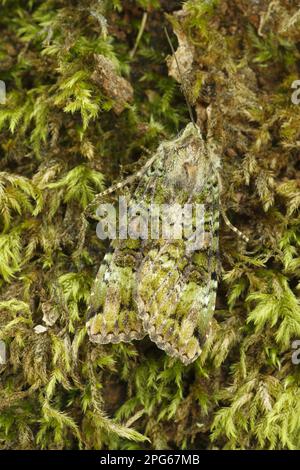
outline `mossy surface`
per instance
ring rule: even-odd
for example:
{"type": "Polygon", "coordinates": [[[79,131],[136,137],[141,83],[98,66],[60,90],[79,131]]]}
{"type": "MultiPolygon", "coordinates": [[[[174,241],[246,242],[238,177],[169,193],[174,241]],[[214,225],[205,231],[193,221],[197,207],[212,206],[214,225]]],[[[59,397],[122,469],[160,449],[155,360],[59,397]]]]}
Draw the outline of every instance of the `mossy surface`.
{"type": "MultiPolygon", "coordinates": [[[[8,101],[0,106],[0,339],[6,343],[7,362],[0,365],[0,447],[4,449],[300,449],[299,366],[292,364],[292,342],[300,337],[299,275],[300,265],[300,167],[299,163],[300,107],[291,102],[293,81],[300,79],[300,14],[297,0],[209,0],[166,1],[162,0],[0,0],[0,79],[6,83],[8,101]],[[170,358],[147,339],[129,344],[95,346],[87,338],[85,321],[91,286],[108,247],[96,237],[96,221],[90,216],[83,250],[77,251],[82,211],[104,187],[135,172],[147,158],[144,147],[153,152],[161,142],[172,137],[189,122],[189,114],[179,85],[168,73],[179,80],[170,53],[162,25],[176,32],[179,42],[178,57],[182,70],[182,87],[194,107],[200,127],[205,131],[210,106],[215,142],[221,150],[222,203],[231,221],[251,239],[248,247],[223,223],[219,234],[222,268],[212,332],[199,359],[187,367],[170,358]],[[141,39],[136,43],[145,13],[148,17],[141,39]],[[36,333],[38,324],[48,328],[44,333],[36,333]]],[[[124,289],[123,302],[130,305],[124,289]]]]}

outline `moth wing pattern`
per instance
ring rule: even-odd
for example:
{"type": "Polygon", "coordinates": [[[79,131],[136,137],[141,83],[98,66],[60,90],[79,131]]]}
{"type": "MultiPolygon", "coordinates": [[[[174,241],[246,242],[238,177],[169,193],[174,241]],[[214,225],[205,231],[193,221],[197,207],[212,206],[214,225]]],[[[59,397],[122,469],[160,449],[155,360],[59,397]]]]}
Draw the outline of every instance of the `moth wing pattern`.
{"type": "MultiPolygon", "coordinates": [[[[138,316],[136,307],[133,297],[133,292],[136,279],[136,271],[142,255],[147,252],[147,244],[145,240],[116,240],[111,244],[112,251],[106,254],[100,267],[92,287],[87,315],[88,317],[86,325],[90,340],[95,343],[102,344],[125,342],[142,339],[146,335],[141,320],[138,316]]],[[[156,158],[155,154],[145,166],[145,171],[138,172],[137,176],[140,176],[136,190],[128,205],[129,210],[139,203],[148,194],[154,195],[156,183],[156,177],[159,168],[153,171],[151,167],[156,158]]],[[[111,190],[106,190],[102,196],[107,196],[111,190]]],[[[118,189],[119,185],[113,186],[113,192],[118,189]]],[[[162,164],[158,163],[158,168],[162,164]]],[[[131,176],[128,181],[132,180],[131,176]]]]}
{"type": "MultiPolygon", "coordinates": [[[[202,249],[191,253],[187,251],[186,240],[170,241],[159,241],[142,261],[137,274],[135,297],[138,308],[138,314],[142,319],[144,328],[152,341],[156,343],[158,347],[166,351],[168,355],[178,358],[186,365],[196,360],[201,353],[203,345],[209,334],[212,318],[215,308],[218,271],[219,267],[218,263],[219,197],[218,184],[213,174],[202,194],[206,202],[206,209],[204,215],[204,243],[202,249]]],[[[201,194],[195,194],[195,198],[188,198],[192,200],[201,200],[201,194]]]]}
{"type": "Polygon", "coordinates": [[[148,207],[152,204],[188,204],[196,202],[208,205],[205,213],[204,236],[208,241],[201,251],[187,252],[187,240],[172,240],[158,239],[118,241],[115,252],[106,256],[105,261],[100,268],[91,296],[90,315],[87,325],[91,341],[103,344],[140,339],[146,334],[163,350],[187,364],[195,360],[201,354],[201,345],[205,339],[215,306],[216,287],[217,283],[215,256],[218,250],[218,184],[214,174],[214,167],[218,167],[218,159],[212,163],[206,144],[201,137],[199,129],[190,123],[178,137],[160,145],[145,173],[141,176],[130,203],[130,207],[142,203],[148,207]],[[135,260],[134,267],[130,259],[130,250],[135,260]]]}
{"type": "Polygon", "coordinates": [[[106,254],[95,279],[91,293],[88,313],[87,330],[91,341],[100,344],[127,342],[134,340],[142,339],[145,335],[142,323],[137,316],[135,307],[133,303],[133,290],[135,275],[133,266],[120,266],[116,263],[114,253],[106,254]]]}

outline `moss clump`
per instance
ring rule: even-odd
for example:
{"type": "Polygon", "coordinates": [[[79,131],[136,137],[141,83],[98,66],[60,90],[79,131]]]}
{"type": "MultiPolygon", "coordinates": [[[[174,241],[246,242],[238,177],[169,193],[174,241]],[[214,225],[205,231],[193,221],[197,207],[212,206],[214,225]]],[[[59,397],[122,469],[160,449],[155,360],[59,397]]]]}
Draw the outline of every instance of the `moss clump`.
{"type": "Polygon", "coordinates": [[[300,119],[299,108],[291,102],[292,84],[299,77],[299,12],[296,1],[192,0],[182,1],[134,0],[130,1],[62,0],[1,0],[0,79],[6,82],[7,102],[0,105],[0,311],[0,337],[7,347],[7,362],[0,365],[0,448],[43,449],[193,449],[227,448],[240,449],[294,449],[300,447],[299,370],[291,361],[291,343],[300,336],[299,277],[300,218],[299,163],[300,119]],[[171,75],[180,80],[195,109],[200,127],[207,131],[207,110],[211,108],[212,132],[222,157],[223,203],[232,222],[251,238],[248,248],[223,224],[221,228],[221,254],[223,270],[212,333],[198,361],[186,368],[145,340],[140,343],[96,346],[87,339],[85,321],[90,289],[107,247],[96,238],[96,221],[90,217],[83,250],[77,251],[82,211],[105,186],[135,171],[145,146],[151,151],[183,127],[189,119],[184,99],[176,81],[169,76],[165,59],[170,51],[161,24],[172,26],[179,40],[178,58],[183,72],[180,79],[170,57],[168,63],[171,75]],[[136,44],[144,15],[148,17],[140,41],[136,44]],[[113,78],[119,87],[113,89],[109,78],[113,78]],[[41,334],[36,327],[41,324],[47,329],[41,334]]]}

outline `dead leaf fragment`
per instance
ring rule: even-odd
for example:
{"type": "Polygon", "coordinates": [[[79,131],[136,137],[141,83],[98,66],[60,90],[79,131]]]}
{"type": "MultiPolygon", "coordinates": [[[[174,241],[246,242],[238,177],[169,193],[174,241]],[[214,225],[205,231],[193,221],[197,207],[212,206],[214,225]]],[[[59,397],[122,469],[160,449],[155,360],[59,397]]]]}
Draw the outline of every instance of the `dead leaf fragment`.
{"type": "Polygon", "coordinates": [[[92,80],[102,88],[106,95],[114,101],[113,108],[114,112],[118,115],[122,113],[128,103],[133,102],[133,88],[129,82],[118,74],[115,66],[111,60],[100,54],[95,55],[96,67],[92,75],[92,80]]]}

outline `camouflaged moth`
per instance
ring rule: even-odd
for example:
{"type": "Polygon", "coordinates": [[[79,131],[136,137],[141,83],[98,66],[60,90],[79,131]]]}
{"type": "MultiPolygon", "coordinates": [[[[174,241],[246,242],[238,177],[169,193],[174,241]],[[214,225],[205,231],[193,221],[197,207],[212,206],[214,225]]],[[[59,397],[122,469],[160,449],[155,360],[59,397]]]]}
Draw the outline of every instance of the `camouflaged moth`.
{"type": "MultiPolygon", "coordinates": [[[[178,358],[186,365],[192,362],[200,355],[202,345],[209,334],[215,306],[219,266],[218,247],[219,216],[220,212],[219,189],[219,176],[220,159],[213,142],[203,139],[200,130],[194,123],[189,123],[179,136],[170,141],[163,142],[142,170],[125,183],[136,181],[136,186],[128,206],[141,202],[145,205],[178,203],[182,205],[188,203],[205,205],[204,224],[204,245],[201,250],[191,251],[187,249],[187,239],[176,240],[156,239],[134,239],[116,240],[112,242],[112,252],[106,255],[97,275],[91,294],[87,325],[88,333],[91,341],[101,344],[124,342],[141,339],[146,335],[169,355],[178,358]]],[[[122,183],[102,193],[98,200],[123,186],[122,183]]]]}
{"type": "MultiPolygon", "coordinates": [[[[93,203],[98,202],[107,195],[130,183],[138,182],[129,203],[129,207],[141,204],[145,207],[162,204],[197,205],[204,205],[203,236],[204,242],[200,250],[189,250],[189,237],[178,239],[168,239],[164,237],[140,239],[132,238],[115,240],[111,243],[112,251],[106,255],[97,275],[91,294],[88,312],[87,330],[91,341],[101,344],[128,342],[141,339],[146,335],[160,348],[186,365],[196,360],[201,353],[202,346],[209,334],[215,307],[219,270],[219,216],[221,212],[226,223],[247,242],[248,240],[239,230],[232,226],[220,204],[221,179],[219,175],[220,155],[212,138],[210,125],[205,140],[194,121],[190,104],[186,99],[192,122],[173,140],[162,143],[144,167],[134,176],[100,194],[93,203]]],[[[180,66],[166,29],[166,34],[180,74],[180,66]]],[[[211,112],[208,107],[208,119],[211,112]]]]}

